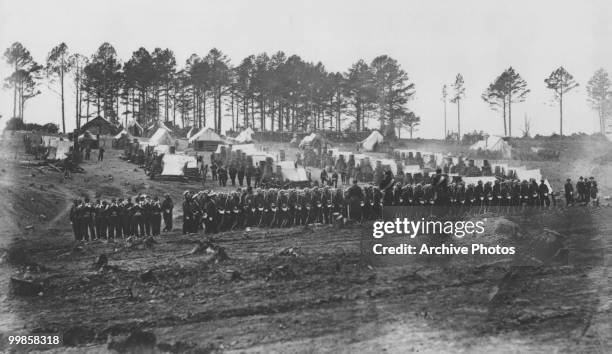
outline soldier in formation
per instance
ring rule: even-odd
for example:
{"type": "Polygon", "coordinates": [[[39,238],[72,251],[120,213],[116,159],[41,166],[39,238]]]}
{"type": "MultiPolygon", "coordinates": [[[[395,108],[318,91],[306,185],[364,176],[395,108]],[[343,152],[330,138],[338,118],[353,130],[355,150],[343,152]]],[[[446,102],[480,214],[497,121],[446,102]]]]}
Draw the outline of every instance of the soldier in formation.
{"type": "Polygon", "coordinates": [[[172,222],[173,204],[170,196],[166,195],[164,201],[160,202],[159,198],[142,195],[137,195],[132,203],[132,197],[98,201],[92,202],[87,198],[74,200],[70,212],[70,220],[75,240],[80,241],[106,240],[112,241],[133,236],[160,236],[162,215],[165,223],[165,231],[172,231],[172,222]]]}
{"type": "Polygon", "coordinates": [[[339,188],[326,184],[305,188],[240,188],[232,192],[219,192],[203,191],[195,193],[185,191],[184,214],[184,233],[196,233],[204,230],[205,234],[251,227],[285,227],[319,223],[328,224],[343,223],[349,220],[360,222],[382,218],[383,206],[411,206],[416,218],[438,215],[462,215],[480,213],[505,213],[523,210],[528,207],[547,208],[551,205],[551,191],[545,181],[508,179],[467,184],[460,179],[451,179],[439,170],[433,176],[409,176],[412,182],[404,184],[405,176],[395,176],[389,171],[384,171],[379,185],[369,185],[361,186],[355,178],[350,188],[339,188]]]}

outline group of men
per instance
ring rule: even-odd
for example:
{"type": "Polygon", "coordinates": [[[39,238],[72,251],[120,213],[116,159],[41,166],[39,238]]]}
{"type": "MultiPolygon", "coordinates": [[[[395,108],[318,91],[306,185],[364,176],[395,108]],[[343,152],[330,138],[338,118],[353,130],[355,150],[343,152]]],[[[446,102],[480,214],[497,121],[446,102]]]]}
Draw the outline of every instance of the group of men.
{"type": "MultiPolygon", "coordinates": [[[[211,162],[211,172],[212,180],[218,182],[220,186],[227,186],[228,181],[234,186],[238,185],[241,187],[246,185],[247,187],[253,185],[254,187],[258,187],[261,181],[262,173],[261,169],[252,165],[249,165],[235,161],[232,161],[228,164],[224,165],[220,162],[211,162]]],[[[205,168],[207,171],[207,166],[205,168]]]]}
{"type": "MultiPolygon", "coordinates": [[[[250,227],[285,227],[319,223],[331,224],[351,220],[359,222],[381,218],[383,206],[416,206],[424,207],[443,206],[446,213],[458,215],[467,213],[477,209],[481,212],[501,210],[504,206],[508,211],[529,206],[543,208],[549,207],[555,201],[549,188],[542,179],[539,184],[533,179],[529,181],[509,180],[497,180],[493,183],[480,181],[476,184],[466,184],[460,180],[455,182],[438,170],[427,184],[422,183],[404,184],[393,177],[388,170],[379,186],[373,185],[360,186],[356,179],[349,188],[339,188],[326,184],[309,188],[278,189],[274,188],[267,189],[247,187],[229,193],[205,191],[195,193],[184,191],[183,214],[183,233],[195,233],[202,229],[207,233],[212,233],[250,227]]],[[[421,217],[432,215],[432,210],[427,208],[414,208],[421,217]]]]}
{"type": "Polygon", "coordinates": [[[599,202],[598,197],[598,186],[593,176],[587,179],[580,176],[578,182],[577,180],[575,190],[571,180],[572,179],[567,179],[564,187],[566,203],[568,206],[577,203],[583,203],[588,204],[592,201],[596,206],[599,202]]]}
{"type": "Polygon", "coordinates": [[[76,241],[111,240],[133,236],[156,236],[160,234],[162,216],[165,224],[164,232],[172,230],[172,215],[174,206],[171,198],[167,194],[161,203],[157,196],[153,197],[138,194],[133,201],[131,197],[100,201],[91,202],[88,197],[82,200],[74,200],[70,213],[70,219],[75,239],[76,241]]]}

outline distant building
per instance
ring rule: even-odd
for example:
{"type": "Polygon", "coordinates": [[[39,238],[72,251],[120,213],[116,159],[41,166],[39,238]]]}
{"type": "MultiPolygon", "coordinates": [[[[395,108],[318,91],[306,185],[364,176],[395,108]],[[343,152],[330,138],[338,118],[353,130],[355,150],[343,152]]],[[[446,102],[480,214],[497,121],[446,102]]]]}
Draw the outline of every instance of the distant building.
{"type": "Polygon", "coordinates": [[[98,116],[81,126],[80,131],[81,135],[82,134],[87,131],[88,132],[95,136],[100,135],[115,135],[121,130],[119,126],[110,122],[106,119],[100,116],[98,116]]]}

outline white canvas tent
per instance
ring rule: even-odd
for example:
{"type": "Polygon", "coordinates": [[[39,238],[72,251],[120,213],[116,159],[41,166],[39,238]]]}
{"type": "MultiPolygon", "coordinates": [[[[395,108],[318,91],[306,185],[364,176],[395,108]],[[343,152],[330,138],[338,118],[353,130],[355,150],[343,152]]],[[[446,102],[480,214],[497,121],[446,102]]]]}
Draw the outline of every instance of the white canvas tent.
{"type": "Polygon", "coordinates": [[[223,140],[219,134],[218,134],[213,130],[207,127],[206,127],[204,128],[203,128],[198,132],[196,134],[189,138],[189,142],[192,143],[196,141],[210,141],[223,142],[223,140]]]}
{"type": "Polygon", "coordinates": [[[364,151],[373,151],[377,145],[378,144],[383,142],[384,138],[382,134],[376,130],[375,130],[364,140],[360,142],[360,146],[362,146],[364,151]]]}
{"type": "Polygon", "coordinates": [[[205,151],[215,151],[219,144],[225,144],[224,139],[212,129],[206,127],[201,129],[198,133],[189,138],[189,143],[193,144],[194,150],[205,151]]]}
{"type": "Polygon", "coordinates": [[[422,171],[419,165],[406,165],[404,166],[403,167],[403,172],[412,174],[421,173],[422,171]]]}
{"type": "Polygon", "coordinates": [[[65,141],[58,141],[52,145],[51,146],[52,148],[48,157],[50,159],[65,159],[70,151],[70,149],[73,145],[73,142],[64,140],[65,141]]]}
{"type": "Polygon", "coordinates": [[[114,139],[119,139],[124,135],[126,135],[128,139],[132,140],[131,139],[134,137],[125,129],[122,130],[122,131],[115,136],[114,135],[114,139]]]}
{"type": "Polygon", "coordinates": [[[295,167],[294,161],[281,161],[276,164],[281,167],[281,171],[283,180],[288,180],[292,182],[304,182],[308,181],[308,176],[305,168],[301,167],[295,167]]]}
{"type": "Polygon", "coordinates": [[[92,140],[97,140],[96,136],[95,136],[88,131],[85,131],[84,133],[78,136],[78,141],[81,141],[85,139],[92,140]]]}
{"type": "Polygon", "coordinates": [[[488,140],[482,140],[478,141],[470,146],[470,150],[479,150],[488,151],[501,152],[503,158],[507,159],[511,159],[511,146],[501,137],[492,137],[488,140]]]}
{"type": "Polygon", "coordinates": [[[161,175],[164,176],[184,176],[184,168],[188,165],[192,166],[197,165],[196,157],[192,156],[173,154],[165,154],[162,159],[162,163],[163,167],[161,175]]]}
{"type": "Polygon", "coordinates": [[[161,127],[157,129],[157,130],[149,140],[150,145],[174,145],[175,140],[170,134],[169,130],[168,130],[161,127]]]}
{"type": "Polygon", "coordinates": [[[304,137],[299,144],[299,148],[303,148],[302,149],[313,144],[319,136],[319,135],[315,133],[311,133],[311,134],[304,137]]]}
{"type": "Polygon", "coordinates": [[[252,135],[254,134],[254,131],[249,127],[244,130],[236,137],[233,140],[238,143],[248,143],[253,141],[252,135]]]}
{"type": "Polygon", "coordinates": [[[482,181],[484,185],[488,182],[494,183],[497,178],[493,176],[488,176],[468,177],[462,176],[461,178],[463,182],[467,185],[471,184],[476,185],[477,185],[478,181],[482,181]]]}

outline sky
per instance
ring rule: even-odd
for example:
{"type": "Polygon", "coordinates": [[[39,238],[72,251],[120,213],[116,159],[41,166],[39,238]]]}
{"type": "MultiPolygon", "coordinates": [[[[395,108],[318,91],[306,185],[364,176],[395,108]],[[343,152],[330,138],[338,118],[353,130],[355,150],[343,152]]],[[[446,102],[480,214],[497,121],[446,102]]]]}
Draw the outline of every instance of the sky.
{"type": "MultiPolygon", "coordinates": [[[[533,134],[559,133],[559,110],[551,91],[545,88],[544,79],[557,67],[564,66],[581,85],[564,98],[564,133],[584,132],[591,133],[598,129],[597,116],[587,102],[586,84],[597,68],[612,69],[612,1],[580,1],[516,0],[507,2],[484,0],[443,1],[382,0],[372,1],[326,0],[294,1],[280,0],[166,1],[0,0],[0,48],[2,52],[15,41],[21,42],[39,63],[43,63],[52,47],[64,41],[71,51],[90,56],[104,41],[113,44],[121,60],[126,61],[140,46],[151,50],[157,47],[172,49],[180,66],[193,53],[203,56],[214,46],[226,53],[236,65],[247,55],[282,50],[288,55],[297,54],[307,61],[322,62],[329,71],[345,71],[360,58],[369,61],[384,53],[396,59],[416,86],[416,93],[407,106],[423,119],[415,137],[440,138],[444,135],[444,112],[441,92],[443,84],[451,84],[458,72],[465,76],[466,96],[461,105],[461,131],[483,130],[492,135],[504,134],[501,113],[492,111],[480,97],[485,88],[507,67],[513,66],[527,82],[531,90],[525,102],[513,105],[513,135],[520,135],[527,117],[533,134]]],[[[61,123],[60,98],[45,82],[40,87],[42,94],[28,101],[25,111],[25,122],[61,123]]],[[[0,88],[0,127],[12,114],[12,90],[0,88]]],[[[73,88],[67,88],[67,128],[74,128],[73,88]]],[[[447,107],[448,130],[457,130],[457,106],[449,103],[447,107]]],[[[10,69],[3,60],[0,64],[0,80],[10,75],[10,69]]]]}

